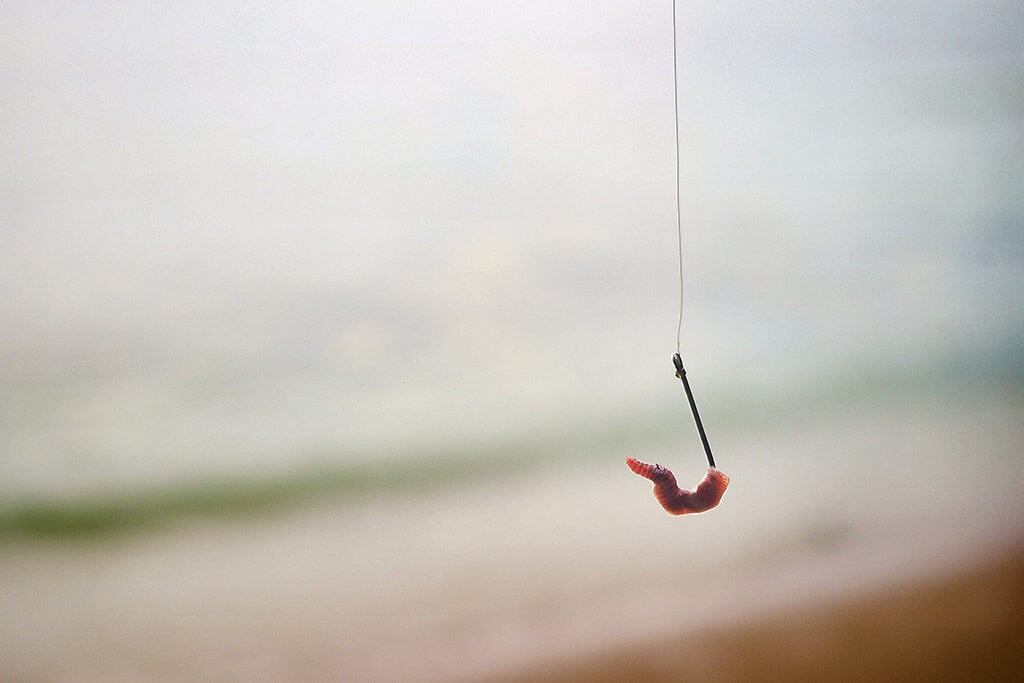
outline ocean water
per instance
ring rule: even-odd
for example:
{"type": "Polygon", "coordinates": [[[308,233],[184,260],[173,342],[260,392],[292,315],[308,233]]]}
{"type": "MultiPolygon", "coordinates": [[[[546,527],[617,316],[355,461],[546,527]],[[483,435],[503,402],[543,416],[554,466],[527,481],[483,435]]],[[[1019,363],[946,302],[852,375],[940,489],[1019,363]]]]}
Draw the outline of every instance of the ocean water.
{"type": "MultiPolygon", "coordinates": [[[[385,3],[359,8],[187,4],[153,11],[100,5],[7,6],[0,10],[5,105],[0,116],[0,387],[0,488],[10,528],[56,528],[100,510],[95,526],[115,528],[133,519],[253,509],[329,495],[342,498],[526,474],[559,461],[571,467],[695,443],[671,366],[678,301],[672,138],[671,42],[668,8],[619,2],[519,3],[501,8],[469,2],[385,3]]],[[[682,349],[714,443],[873,405],[984,399],[1019,406],[1024,332],[1024,92],[1017,2],[900,3],[883,8],[787,2],[755,7],[731,3],[686,3],[679,16],[685,306],[682,349]]],[[[826,457],[817,466],[837,474],[847,465],[826,457]]]]}

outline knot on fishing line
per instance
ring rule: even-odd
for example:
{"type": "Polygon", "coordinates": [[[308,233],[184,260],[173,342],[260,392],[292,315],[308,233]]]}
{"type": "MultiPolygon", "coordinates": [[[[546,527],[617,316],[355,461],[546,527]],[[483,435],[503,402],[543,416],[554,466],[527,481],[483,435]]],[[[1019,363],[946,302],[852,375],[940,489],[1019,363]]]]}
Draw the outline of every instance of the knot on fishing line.
{"type": "Polygon", "coordinates": [[[676,370],[676,378],[682,379],[685,374],[685,370],[683,364],[680,354],[677,351],[673,356],[672,360],[676,370]]]}

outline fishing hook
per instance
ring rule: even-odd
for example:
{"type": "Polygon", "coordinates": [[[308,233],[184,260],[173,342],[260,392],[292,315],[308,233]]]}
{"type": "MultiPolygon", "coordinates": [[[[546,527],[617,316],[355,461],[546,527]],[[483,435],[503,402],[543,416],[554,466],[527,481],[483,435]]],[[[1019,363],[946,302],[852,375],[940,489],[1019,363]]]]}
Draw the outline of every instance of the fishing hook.
{"type": "Polygon", "coordinates": [[[686,374],[680,354],[678,352],[673,355],[673,363],[676,370],[676,376],[681,380],[709,463],[709,467],[704,478],[693,491],[679,488],[675,477],[670,470],[658,464],[646,464],[634,458],[627,458],[626,463],[633,472],[652,481],[654,485],[654,495],[665,510],[674,515],[704,512],[717,506],[724,494],[730,480],[728,476],[716,468],[711,450],[686,374]]]}

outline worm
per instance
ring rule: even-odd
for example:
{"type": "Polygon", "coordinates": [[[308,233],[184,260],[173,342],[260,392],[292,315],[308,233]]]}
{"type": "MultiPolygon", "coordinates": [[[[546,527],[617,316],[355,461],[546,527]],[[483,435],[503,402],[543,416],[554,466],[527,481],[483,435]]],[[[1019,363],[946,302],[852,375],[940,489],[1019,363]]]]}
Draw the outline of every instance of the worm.
{"type": "Polygon", "coordinates": [[[672,472],[661,465],[644,463],[633,458],[627,458],[626,463],[633,472],[654,482],[654,494],[657,500],[669,514],[678,515],[704,512],[718,506],[730,481],[729,477],[715,467],[709,467],[704,478],[693,491],[680,489],[672,472]]]}

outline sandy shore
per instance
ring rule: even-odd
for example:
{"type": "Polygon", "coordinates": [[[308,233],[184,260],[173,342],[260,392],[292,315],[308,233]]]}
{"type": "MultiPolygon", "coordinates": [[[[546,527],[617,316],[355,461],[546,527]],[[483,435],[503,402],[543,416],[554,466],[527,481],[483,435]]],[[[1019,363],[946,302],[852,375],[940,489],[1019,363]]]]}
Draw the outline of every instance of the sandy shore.
{"type": "Polygon", "coordinates": [[[604,652],[547,662],[487,679],[493,683],[580,681],[842,681],[1020,681],[1024,675],[1024,545],[1008,553],[951,575],[933,576],[908,585],[903,583],[874,590],[865,596],[787,609],[726,625],[637,642],[621,642],[604,652]]]}
{"type": "MultiPolygon", "coordinates": [[[[518,563],[511,554],[486,560],[457,546],[403,563],[403,548],[413,547],[424,528],[412,523],[407,538],[394,533],[375,541],[372,510],[350,517],[325,509],[257,528],[227,525],[184,529],[167,537],[94,546],[7,548],[0,562],[2,601],[0,643],[5,681],[489,681],[1016,680],[1024,665],[1024,538],[971,524],[933,537],[911,527],[880,544],[878,531],[814,530],[812,535],[758,555],[730,560],[717,572],[650,572],[633,580],[620,574],[628,559],[590,571],[572,546],[559,558],[545,542],[541,568],[537,548],[518,563]],[[384,543],[395,543],[396,562],[382,563],[384,543]],[[362,539],[350,529],[365,528],[362,539]]],[[[435,526],[445,518],[427,514],[426,526],[435,526]]]]}

